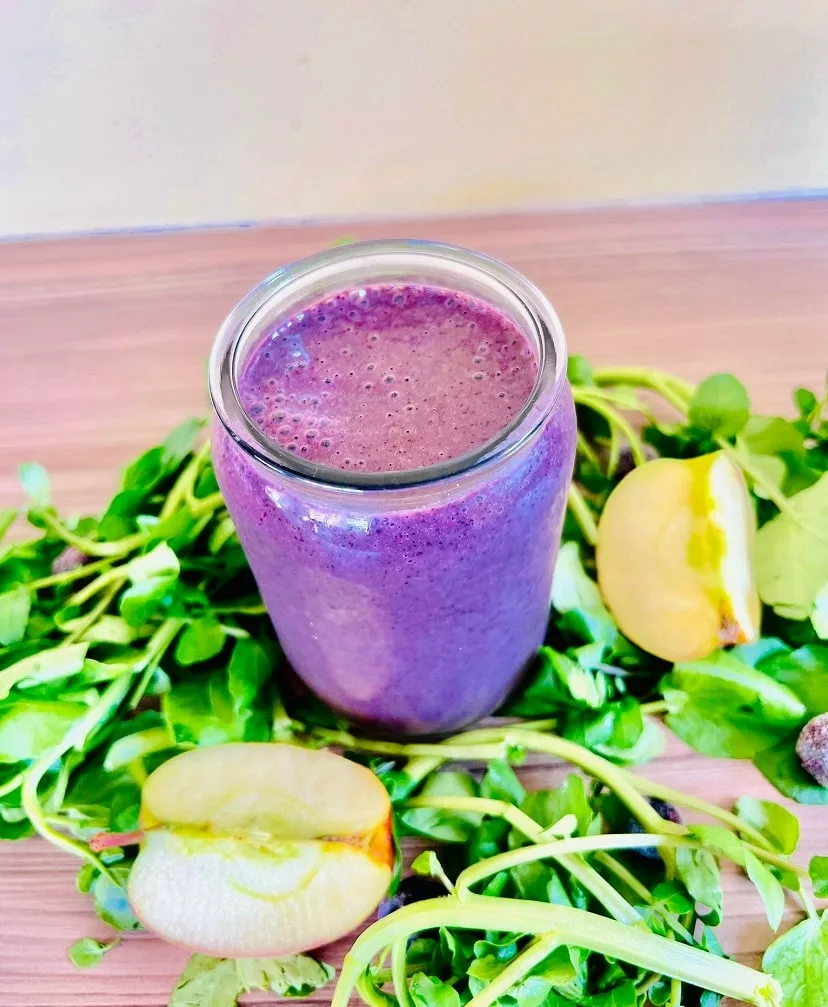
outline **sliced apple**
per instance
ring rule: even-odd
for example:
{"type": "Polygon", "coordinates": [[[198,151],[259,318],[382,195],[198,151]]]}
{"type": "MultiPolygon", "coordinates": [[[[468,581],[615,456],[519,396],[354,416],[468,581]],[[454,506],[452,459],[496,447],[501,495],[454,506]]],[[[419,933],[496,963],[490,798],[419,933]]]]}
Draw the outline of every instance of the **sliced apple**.
{"type": "Polygon", "coordinates": [[[640,647],[666,660],[680,662],[702,658],[722,646],[755,640],[759,633],[760,605],[753,578],[752,552],[756,520],[741,473],[722,452],[689,460],[657,459],[637,468],[621,481],[607,500],[600,522],[596,558],[600,589],[622,632],[640,647]]]}
{"type": "Polygon", "coordinates": [[[146,927],[169,941],[218,957],[271,957],[315,948],[347,934],[377,907],[389,886],[393,861],[390,799],[372,772],[335,754],[288,745],[245,743],[192,750],[170,760],[148,777],[142,797],[141,822],[144,830],[142,846],[129,877],[128,892],[133,911],[146,927]]]}

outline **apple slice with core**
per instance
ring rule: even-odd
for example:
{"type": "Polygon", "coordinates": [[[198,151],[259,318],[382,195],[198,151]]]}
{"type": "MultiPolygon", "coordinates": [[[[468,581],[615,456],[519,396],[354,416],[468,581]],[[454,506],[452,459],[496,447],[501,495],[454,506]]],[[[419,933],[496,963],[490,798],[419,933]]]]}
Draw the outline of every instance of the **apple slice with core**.
{"type": "Polygon", "coordinates": [[[660,459],[644,464],[625,477],[610,495],[600,520],[596,559],[600,589],[622,632],[640,647],[668,661],[679,662],[703,658],[721,646],[756,640],[759,632],[760,605],[753,578],[752,553],[756,519],[742,475],[722,451],[690,460],[660,459]]]}
{"type": "Polygon", "coordinates": [[[377,907],[390,883],[394,855],[389,797],[373,772],[336,754],[281,744],[239,743],[192,750],[170,759],[151,775],[143,788],[141,814],[144,841],[128,880],[129,899],[135,913],[146,927],[169,941],[217,957],[269,957],[308,950],[346,935],[377,907]]]}

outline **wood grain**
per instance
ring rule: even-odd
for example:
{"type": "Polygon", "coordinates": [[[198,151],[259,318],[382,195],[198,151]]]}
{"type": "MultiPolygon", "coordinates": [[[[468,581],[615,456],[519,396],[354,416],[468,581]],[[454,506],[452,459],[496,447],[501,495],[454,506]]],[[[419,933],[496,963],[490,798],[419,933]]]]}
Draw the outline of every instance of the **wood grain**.
{"type": "MultiPolygon", "coordinates": [[[[822,382],[828,344],[828,202],[810,201],[647,209],[627,209],[350,225],[299,226],[96,237],[0,245],[0,507],[21,502],[14,471],[21,459],[38,459],[51,470],[57,505],[72,512],[99,508],[113,491],[118,468],[187,415],[206,412],[205,363],[214,334],[224,314],[247,289],[279,265],[344,237],[417,236],[465,244],[505,259],[545,289],[560,313],[573,352],[583,353],[599,364],[638,363],[665,367],[693,380],[715,369],[736,371],[747,382],[758,409],[788,412],[792,387],[822,382]]],[[[162,1007],[186,955],[149,937],[131,938],[92,972],[77,972],[65,961],[65,949],[78,937],[106,932],[74,887],[75,863],[39,841],[0,846],[0,1007],[162,1007]]],[[[670,739],[666,755],[647,771],[654,777],[727,806],[739,795],[775,796],[750,765],[701,759],[670,739]]],[[[725,945],[741,959],[755,963],[771,937],[751,889],[734,873],[727,878],[725,945]]],[[[828,820],[825,809],[797,809],[804,826],[803,859],[817,852],[828,820]]],[[[529,786],[545,785],[561,775],[558,767],[535,767],[525,772],[529,786]]],[[[344,942],[329,957],[339,959],[344,942]]]]}

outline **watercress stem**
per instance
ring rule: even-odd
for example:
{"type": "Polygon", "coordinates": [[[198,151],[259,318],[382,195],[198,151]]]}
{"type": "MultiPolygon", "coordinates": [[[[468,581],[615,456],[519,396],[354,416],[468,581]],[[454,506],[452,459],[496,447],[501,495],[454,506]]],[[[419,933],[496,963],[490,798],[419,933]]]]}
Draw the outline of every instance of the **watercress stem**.
{"type": "Polygon", "coordinates": [[[653,369],[621,366],[609,368],[601,368],[595,371],[593,377],[597,385],[614,385],[635,386],[648,389],[657,393],[684,417],[686,417],[689,402],[694,390],[693,385],[671,374],[653,369]]]}
{"type": "Polygon", "coordinates": [[[90,612],[82,618],[79,625],[67,636],[62,645],[66,646],[81,640],[85,634],[98,619],[108,608],[127,578],[123,576],[112,581],[108,588],[90,612]]]}
{"type": "Polygon", "coordinates": [[[174,484],[166,499],[159,515],[160,520],[167,518],[177,509],[182,502],[186,502],[192,512],[191,500],[196,501],[196,498],[190,496],[198,476],[205,462],[210,457],[210,441],[206,440],[185,467],[174,484]]]}
{"type": "Polygon", "coordinates": [[[575,398],[576,403],[591,409],[606,419],[612,429],[620,430],[624,435],[629,445],[635,464],[640,465],[644,464],[647,460],[643,444],[637,432],[625,417],[601,398],[576,389],[575,398]]]}
{"type": "Polygon", "coordinates": [[[54,574],[26,583],[25,586],[32,591],[59,585],[88,577],[97,572],[104,569],[110,565],[111,560],[107,558],[86,564],[82,564],[72,569],[60,573],[54,574]]]}
{"type": "MultiPolygon", "coordinates": [[[[663,820],[634,786],[635,776],[577,744],[556,736],[539,734],[516,727],[511,730],[509,740],[527,750],[558,757],[580,768],[589,775],[607,785],[641,823],[645,831],[654,834],[665,834],[676,828],[663,820]]],[[[660,850],[669,878],[674,874],[675,860],[671,850],[665,847],[660,850]]]]}
{"type": "Polygon", "coordinates": [[[102,692],[99,700],[80,718],[73,724],[59,744],[45,752],[24,772],[21,794],[21,804],[35,830],[42,836],[57,846],[87,861],[116,884],[119,884],[107,867],[86,845],[63,835],[51,827],[45,819],[44,812],[38,797],[38,788],[43,777],[52,766],[72,749],[82,745],[88,735],[101,723],[107,720],[119,706],[128,693],[131,683],[131,676],[123,675],[113,681],[102,692]]]}
{"type": "Polygon", "coordinates": [[[617,879],[627,886],[645,904],[651,906],[671,929],[687,943],[693,944],[694,940],[692,935],[676,916],[657,905],[655,898],[647,887],[641,882],[622,864],[608,852],[602,850],[595,853],[595,860],[599,862],[608,870],[615,875],[617,879]]]}
{"type": "MultiPolygon", "coordinates": [[[[677,837],[639,833],[629,833],[567,838],[520,848],[495,855],[466,868],[460,873],[454,887],[459,898],[464,899],[469,895],[472,886],[504,870],[508,870],[520,865],[544,859],[559,860],[562,856],[587,853],[602,850],[629,849],[685,845],[692,846],[697,845],[677,837]]],[[[634,922],[640,918],[636,913],[634,922]]]]}
{"type": "Polygon", "coordinates": [[[782,512],[790,511],[790,505],[788,499],[774,483],[769,480],[765,474],[754,465],[748,453],[739,445],[735,447],[723,438],[717,438],[717,443],[734,464],[744,472],[755,486],[782,512]]]}
{"type": "Polygon", "coordinates": [[[545,842],[551,836],[568,836],[578,824],[573,815],[566,815],[560,821],[545,829],[517,807],[507,802],[491,799],[471,797],[436,796],[415,798],[407,802],[410,807],[427,807],[464,812],[472,812],[502,818],[533,843],[540,845],[523,849],[528,855],[520,863],[542,858],[530,853],[540,848],[558,851],[544,854],[553,858],[605,907],[610,914],[620,921],[633,924],[640,920],[640,915],[600,874],[578,855],[556,845],[545,842]]]}
{"type": "Polygon", "coordinates": [[[594,547],[598,540],[598,527],[590,509],[581,491],[574,482],[570,484],[568,499],[568,506],[586,541],[589,545],[594,547]]]}
{"type": "Polygon", "coordinates": [[[142,545],[148,540],[147,532],[139,532],[111,542],[106,542],[85,538],[77,535],[68,529],[58,518],[47,511],[39,511],[38,515],[52,532],[85,555],[112,559],[125,556],[134,549],[142,545]]]}
{"type": "Polygon", "coordinates": [[[587,949],[761,1007],[780,1007],[782,990],[774,979],[732,960],[719,958],[709,953],[583,910],[527,900],[518,900],[469,894],[465,899],[447,896],[403,907],[367,929],[359,936],[346,956],[332,1001],[332,1007],[347,1007],[353,989],[375,956],[388,944],[425,930],[442,927],[473,930],[541,934],[565,934],[566,944],[587,949]]]}
{"type": "Polygon", "coordinates": [[[408,988],[406,962],[407,939],[402,937],[393,943],[391,950],[391,972],[394,989],[400,1007],[413,1007],[408,988]]]}
{"type": "Polygon", "coordinates": [[[630,783],[634,788],[650,797],[695,810],[724,824],[750,838],[751,842],[765,851],[774,852],[773,845],[760,831],[729,811],[711,803],[674,789],[663,784],[629,773],[630,783]]]}

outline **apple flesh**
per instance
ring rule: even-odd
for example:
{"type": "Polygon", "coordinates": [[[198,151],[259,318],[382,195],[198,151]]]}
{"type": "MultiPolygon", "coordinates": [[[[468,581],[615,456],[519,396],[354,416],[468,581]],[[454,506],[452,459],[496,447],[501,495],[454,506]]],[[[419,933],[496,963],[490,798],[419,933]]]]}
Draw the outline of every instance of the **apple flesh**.
{"type": "Polygon", "coordinates": [[[148,929],[173,943],[216,957],[270,957],[312,949],[344,936],[374,911],[386,892],[391,878],[394,854],[391,833],[391,803],[385,790],[371,771],[335,754],[288,745],[243,743],[196,749],[168,760],[147,779],[142,796],[141,823],[144,830],[142,846],[129,876],[128,897],[136,915],[148,929]]]}
{"type": "Polygon", "coordinates": [[[643,649],[673,663],[703,658],[722,646],[756,640],[759,632],[760,606],[753,575],[752,552],[756,520],[741,473],[722,452],[689,460],[659,459],[644,464],[625,477],[610,495],[600,520],[596,557],[599,587],[622,632],[643,649]]]}

